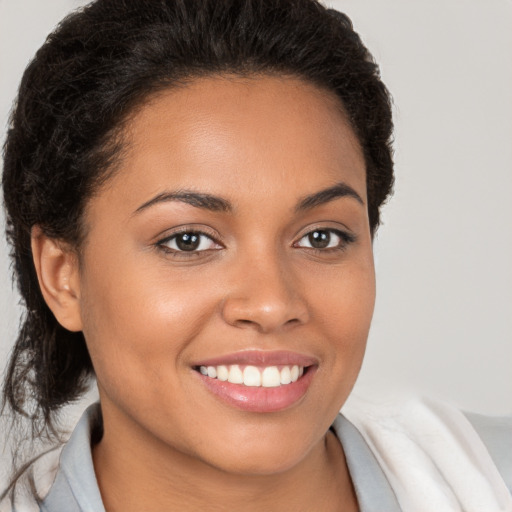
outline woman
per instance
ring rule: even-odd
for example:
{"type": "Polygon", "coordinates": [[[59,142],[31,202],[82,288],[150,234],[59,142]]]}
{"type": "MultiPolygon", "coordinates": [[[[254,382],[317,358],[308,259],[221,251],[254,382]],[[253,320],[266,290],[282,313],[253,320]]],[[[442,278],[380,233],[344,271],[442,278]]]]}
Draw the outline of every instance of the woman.
{"type": "MultiPolygon", "coordinates": [[[[376,294],[371,240],[379,222],[379,209],[391,190],[393,175],[390,143],[392,127],[389,96],[368,53],[346,17],[309,0],[261,2],[167,1],[159,3],[99,0],[63,22],[38,53],[24,76],[6,145],[3,183],[8,225],[20,291],[26,303],[26,314],[6,379],[5,396],[10,407],[20,415],[30,410],[35,425],[53,431],[57,410],[83,393],[91,374],[97,381],[101,400],[82,417],[46,487],[34,477],[34,494],[42,510],[287,510],[414,510],[423,489],[403,489],[387,466],[422,458],[413,452],[398,461],[378,446],[380,418],[366,422],[354,412],[352,424],[337,414],[351,391],[361,365],[376,294]]],[[[425,424],[448,418],[437,430],[460,431],[460,437],[439,444],[461,454],[479,462],[479,471],[463,473],[474,489],[459,488],[450,471],[441,471],[440,489],[453,484],[454,493],[436,497],[436,507],[460,502],[466,509],[509,510],[511,502],[498,466],[465,418],[429,407],[415,411],[425,424]]]]}

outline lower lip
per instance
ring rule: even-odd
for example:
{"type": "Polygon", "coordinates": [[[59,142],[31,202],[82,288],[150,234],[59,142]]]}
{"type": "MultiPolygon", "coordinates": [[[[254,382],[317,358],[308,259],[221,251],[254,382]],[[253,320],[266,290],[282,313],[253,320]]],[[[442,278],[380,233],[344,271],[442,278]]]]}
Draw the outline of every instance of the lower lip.
{"type": "Polygon", "coordinates": [[[195,372],[204,384],[210,391],[227,404],[246,411],[264,413],[282,411],[292,406],[301,400],[305,395],[311,383],[316,370],[316,366],[310,366],[296,382],[276,387],[252,387],[239,384],[235,384],[214,378],[207,377],[196,371],[195,372]]]}

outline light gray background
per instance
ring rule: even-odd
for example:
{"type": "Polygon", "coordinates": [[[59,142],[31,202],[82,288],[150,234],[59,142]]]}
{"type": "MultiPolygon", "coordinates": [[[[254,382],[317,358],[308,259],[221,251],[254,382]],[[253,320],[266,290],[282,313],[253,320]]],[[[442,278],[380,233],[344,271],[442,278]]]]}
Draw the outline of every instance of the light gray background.
{"type": "MultiPolygon", "coordinates": [[[[391,389],[407,389],[444,399],[466,409],[491,414],[512,414],[512,205],[512,2],[508,0],[340,0],[329,4],[347,13],[381,66],[383,77],[395,99],[397,185],[394,197],[384,211],[384,222],[375,241],[378,281],[378,300],[366,359],[356,393],[384,395],[391,389]]],[[[74,0],[0,0],[0,135],[3,143],[8,113],[25,65],[53,26],[67,11],[84,3],[74,0]]],[[[0,370],[13,343],[18,323],[17,295],[12,291],[7,250],[3,240],[0,244],[0,370]]]]}

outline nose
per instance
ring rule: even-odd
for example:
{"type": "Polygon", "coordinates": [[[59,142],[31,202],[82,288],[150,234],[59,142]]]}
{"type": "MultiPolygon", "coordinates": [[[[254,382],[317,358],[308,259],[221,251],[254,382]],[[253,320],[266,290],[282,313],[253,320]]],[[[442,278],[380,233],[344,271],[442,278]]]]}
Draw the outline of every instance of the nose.
{"type": "Polygon", "coordinates": [[[299,282],[292,274],[291,269],[284,264],[277,261],[271,262],[267,260],[263,263],[251,261],[240,266],[239,270],[233,274],[233,285],[222,306],[222,314],[224,319],[228,324],[240,328],[251,328],[263,333],[268,333],[306,323],[309,319],[308,308],[299,282]]]}

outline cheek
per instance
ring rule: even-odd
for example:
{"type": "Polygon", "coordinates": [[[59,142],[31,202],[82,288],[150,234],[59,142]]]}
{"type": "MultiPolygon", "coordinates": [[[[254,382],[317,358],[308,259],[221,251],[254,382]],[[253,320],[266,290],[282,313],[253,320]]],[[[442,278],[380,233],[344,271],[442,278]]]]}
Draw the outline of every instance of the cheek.
{"type": "Polygon", "coordinates": [[[135,271],[127,266],[106,266],[88,273],[83,285],[81,302],[84,333],[98,379],[104,386],[117,387],[121,385],[139,389],[159,386],[164,372],[169,379],[169,370],[179,367],[182,355],[189,343],[204,327],[211,315],[214,307],[208,288],[200,287],[199,283],[185,279],[177,279],[149,268],[135,271]]]}
{"type": "Polygon", "coordinates": [[[323,317],[323,323],[330,329],[345,334],[352,333],[356,336],[360,333],[367,332],[372,318],[375,300],[375,275],[372,255],[369,253],[364,257],[353,258],[348,264],[339,266],[336,270],[329,269],[329,275],[318,278],[313,275],[310,285],[308,286],[309,300],[315,304],[316,314],[323,317]],[[315,280],[322,281],[322,286],[315,286],[315,280]]]}
{"type": "Polygon", "coordinates": [[[356,264],[341,268],[329,279],[324,280],[324,285],[321,289],[310,287],[316,295],[314,315],[321,320],[318,323],[325,339],[329,340],[330,353],[328,359],[331,369],[336,368],[335,375],[350,381],[349,374],[355,379],[358,373],[364,354],[374,308],[375,298],[375,277],[372,257],[358,259],[356,264]]]}

